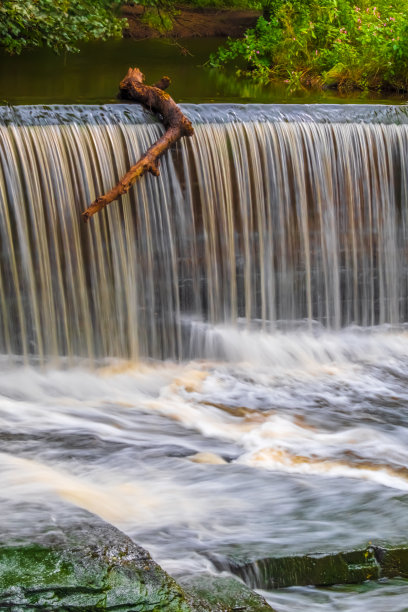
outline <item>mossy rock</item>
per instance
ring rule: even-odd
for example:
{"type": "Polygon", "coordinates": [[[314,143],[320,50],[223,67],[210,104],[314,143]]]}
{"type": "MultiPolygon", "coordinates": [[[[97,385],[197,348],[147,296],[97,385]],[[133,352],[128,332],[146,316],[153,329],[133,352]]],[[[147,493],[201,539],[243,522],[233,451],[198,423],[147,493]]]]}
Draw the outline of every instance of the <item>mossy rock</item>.
{"type": "Polygon", "coordinates": [[[383,577],[408,577],[408,546],[386,548],[373,545],[366,549],[343,552],[267,558],[253,561],[212,557],[214,566],[239,577],[245,584],[234,578],[204,574],[183,577],[179,584],[151,559],[150,554],[117,529],[91,514],[73,507],[59,506],[56,515],[55,509],[31,508],[32,523],[15,519],[26,516],[17,506],[9,516],[4,516],[0,530],[0,608],[20,612],[33,612],[37,610],[63,612],[113,610],[120,612],[231,612],[236,609],[245,612],[270,612],[271,608],[261,596],[253,592],[251,588],[269,589],[299,585],[330,586],[336,584],[353,584],[383,577]]]}
{"type": "Polygon", "coordinates": [[[84,512],[83,519],[44,530],[33,537],[34,543],[19,542],[0,546],[0,608],[26,612],[40,609],[59,612],[113,610],[120,612],[203,612],[208,609],[200,602],[195,603],[172,578],[165,573],[146,551],[117,529],[94,516],[84,512]]]}
{"type": "Polygon", "coordinates": [[[374,547],[374,549],[377,560],[381,567],[381,576],[391,578],[397,577],[408,578],[408,546],[402,546],[400,547],[389,547],[391,548],[374,547]]]}
{"type": "Polygon", "coordinates": [[[323,75],[323,83],[325,87],[330,88],[336,88],[342,80],[347,72],[347,70],[343,63],[338,63],[329,70],[323,75]]]}
{"type": "Polygon", "coordinates": [[[380,566],[376,558],[374,548],[330,554],[313,554],[294,556],[267,558],[245,563],[240,563],[236,561],[224,562],[223,567],[243,579],[246,584],[253,588],[270,589],[292,586],[304,586],[308,585],[323,586],[330,586],[336,584],[353,584],[380,577],[380,566]]]}
{"type": "Polygon", "coordinates": [[[238,610],[245,612],[273,612],[271,608],[262,596],[256,593],[244,584],[233,577],[216,576],[204,573],[185,577],[178,579],[183,588],[194,597],[206,601],[210,606],[211,612],[231,612],[238,610]]]}

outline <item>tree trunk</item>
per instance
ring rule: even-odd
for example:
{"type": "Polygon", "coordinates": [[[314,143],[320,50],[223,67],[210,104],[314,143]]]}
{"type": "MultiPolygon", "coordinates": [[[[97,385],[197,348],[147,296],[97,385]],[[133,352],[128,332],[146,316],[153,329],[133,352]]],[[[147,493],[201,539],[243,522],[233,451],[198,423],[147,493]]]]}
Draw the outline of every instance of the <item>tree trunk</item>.
{"type": "Polygon", "coordinates": [[[155,113],[159,116],[166,129],[165,133],[148,149],[144,155],[121,179],[116,186],[104,195],[98,197],[81,216],[86,223],[90,217],[127,192],[135,182],[147,172],[159,176],[159,159],[172,144],[184,136],[192,136],[194,131],[190,121],[184,116],[181,110],[169,95],[163,91],[170,85],[170,79],[164,76],[159,82],[152,86],[144,85],[144,76],[138,68],[130,69],[120,84],[120,98],[138,102],[146,109],[155,113]]]}

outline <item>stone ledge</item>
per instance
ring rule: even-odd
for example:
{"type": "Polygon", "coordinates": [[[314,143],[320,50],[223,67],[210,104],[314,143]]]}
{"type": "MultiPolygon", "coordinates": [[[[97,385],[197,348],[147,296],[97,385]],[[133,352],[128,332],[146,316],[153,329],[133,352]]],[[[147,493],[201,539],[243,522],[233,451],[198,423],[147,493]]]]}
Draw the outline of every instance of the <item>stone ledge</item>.
{"type": "Polygon", "coordinates": [[[331,586],[337,584],[356,584],[369,580],[399,577],[408,578],[408,546],[387,548],[371,545],[367,548],[330,554],[320,553],[279,557],[270,557],[248,562],[244,562],[217,557],[211,559],[218,570],[226,570],[239,577],[251,588],[268,590],[292,586],[331,586]]]}

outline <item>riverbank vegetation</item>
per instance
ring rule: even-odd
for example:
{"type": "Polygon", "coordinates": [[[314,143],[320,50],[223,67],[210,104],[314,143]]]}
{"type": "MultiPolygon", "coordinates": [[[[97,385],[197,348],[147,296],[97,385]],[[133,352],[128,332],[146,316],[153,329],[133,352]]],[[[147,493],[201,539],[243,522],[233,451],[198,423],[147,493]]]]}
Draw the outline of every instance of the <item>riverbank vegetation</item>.
{"type": "MultiPolygon", "coordinates": [[[[78,44],[94,40],[105,40],[112,37],[121,37],[124,32],[128,32],[128,21],[122,17],[126,15],[126,9],[138,6],[141,10],[138,19],[153,30],[145,34],[163,34],[172,30],[174,24],[183,9],[188,7],[196,11],[211,9],[258,9],[261,5],[261,0],[1,0],[0,5],[0,47],[13,54],[17,54],[26,48],[46,46],[56,51],[78,51],[78,44]]],[[[194,22],[191,30],[194,32],[194,22]]]]}
{"type": "Polygon", "coordinates": [[[117,13],[121,0],[3,0],[0,4],[0,46],[10,53],[19,53],[25,48],[47,46],[56,51],[78,51],[78,43],[94,40],[103,40],[115,36],[121,37],[123,29],[126,25],[126,21],[120,18],[117,13]]]}
{"type": "Polygon", "coordinates": [[[408,8],[406,0],[378,0],[375,5],[369,0],[272,0],[264,17],[260,17],[255,28],[249,29],[240,40],[231,40],[210,58],[210,64],[214,67],[234,66],[238,75],[262,82],[284,80],[292,91],[303,86],[337,88],[341,90],[362,89],[374,89],[408,91],[408,8]]]}
{"type": "MultiPolygon", "coordinates": [[[[246,10],[253,9],[260,9],[261,5],[260,0],[159,0],[128,0],[127,5],[137,5],[143,7],[141,18],[142,23],[163,35],[172,31],[175,25],[186,9],[193,9],[195,12],[209,10],[242,9],[246,10]]],[[[191,24],[193,29],[194,32],[194,24],[191,24]]]]}
{"type": "Polygon", "coordinates": [[[10,53],[19,53],[26,48],[47,46],[56,51],[76,51],[82,42],[122,36],[123,32],[130,37],[149,37],[167,33],[172,36],[208,35],[211,19],[215,22],[221,12],[230,9],[241,10],[242,14],[235,30],[231,19],[223,19],[221,29],[217,23],[214,31],[239,37],[232,38],[211,57],[209,63],[215,68],[233,67],[236,75],[257,82],[284,81],[290,92],[304,87],[371,90],[408,91],[408,5],[406,0],[359,0],[4,0],[0,4],[0,46],[10,53]],[[255,26],[246,30],[245,35],[240,35],[251,23],[255,26]],[[207,12],[206,19],[198,16],[207,12]]]}

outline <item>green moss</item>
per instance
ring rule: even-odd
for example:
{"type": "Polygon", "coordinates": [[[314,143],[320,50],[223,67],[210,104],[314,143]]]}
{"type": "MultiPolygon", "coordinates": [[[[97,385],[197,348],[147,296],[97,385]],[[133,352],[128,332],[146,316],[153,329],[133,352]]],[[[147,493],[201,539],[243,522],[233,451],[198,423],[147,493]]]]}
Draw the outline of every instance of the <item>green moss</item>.
{"type": "Polygon", "coordinates": [[[16,585],[20,587],[30,587],[34,584],[38,587],[60,584],[69,585],[73,572],[72,566],[67,562],[63,560],[59,554],[37,545],[17,547],[6,547],[0,548],[0,563],[1,589],[3,590],[16,585]]]}
{"type": "Polygon", "coordinates": [[[0,608],[37,608],[62,612],[66,610],[91,611],[114,609],[125,612],[198,612],[206,609],[197,606],[175,581],[162,570],[151,558],[148,552],[138,546],[118,530],[96,518],[91,524],[88,519],[82,524],[70,526],[50,536],[45,534],[43,543],[0,547],[0,608]]]}
{"type": "Polygon", "coordinates": [[[405,578],[408,578],[408,547],[384,548],[377,547],[375,550],[377,558],[381,566],[381,570],[382,576],[392,578],[397,576],[405,578]]]}
{"type": "Polygon", "coordinates": [[[268,589],[285,587],[297,585],[302,586],[308,585],[325,586],[336,584],[358,583],[371,579],[377,579],[380,575],[380,568],[375,557],[373,549],[359,550],[349,552],[342,552],[334,554],[313,554],[309,555],[268,558],[253,562],[240,565],[232,563],[230,567],[231,571],[239,576],[253,588],[261,588],[268,589]]]}
{"type": "Polygon", "coordinates": [[[260,17],[255,28],[248,29],[242,39],[230,40],[210,58],[210,65],[218,68],[224,65],[234,66],[236,74],[263,83],[279,80],[287,83],[289,93],[307,87],[334,87],[344,91],[353,89],[368,90],[408,90],[408,46],[407,42],[408,22],[407,0],[378,0],[375,4],[368,0],[359,0],[357,7],[355,0],[272,0],[266,13],[267,18],[260,17]]]}
{"type": "Polygon", "coordinates": [[[272,609],[262,597],[234,578],[228,577],[220,577],[208,574],[201,574],[185,577],[179,581],[186,591],[208,603],[212,612],[232,612],[235,610],[241,610],[244,612],[273,612],[272,609]]]}

